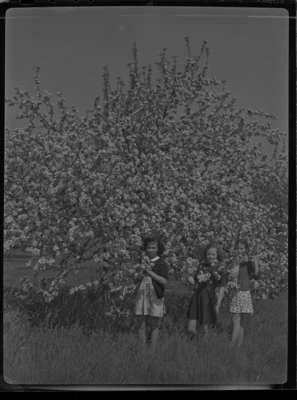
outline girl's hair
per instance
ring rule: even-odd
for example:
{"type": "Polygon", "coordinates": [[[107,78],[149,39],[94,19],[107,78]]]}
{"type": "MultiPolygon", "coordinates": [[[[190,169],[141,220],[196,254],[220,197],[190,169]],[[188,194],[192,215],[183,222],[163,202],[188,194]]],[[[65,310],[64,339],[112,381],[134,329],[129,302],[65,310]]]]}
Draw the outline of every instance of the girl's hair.
{"type": "Polygon", "coordinates": [[[158,250],[157,253],[159,257],[164,253],[165,249],[160,237],[157,235],[152,235],[143,239],[143,243],[142,250],[145,252],[149,244],[150,243],[154,242],[157,243],[158,250]]]}
{"type": "Polygon", "coordinates": [[[221,248],[214,242],[210,242],[205,248],[203,254],[203,259],[206,263],[207,259],[207,254],[209,249],[212,248],[216,249],[217,253],[217,258],[219,262],[223,261],[223,254],[221,248]]]}
{"type": "Polygon", "coordinates": [[[239,244],[243,244],[245,247],[247,253],[249,253],[249,244],[247,240],[245,239],[239,239],[241,238],[237,239],[236,243],[235,244],[235,249],[237,250],[239,246],[239,244]]]}

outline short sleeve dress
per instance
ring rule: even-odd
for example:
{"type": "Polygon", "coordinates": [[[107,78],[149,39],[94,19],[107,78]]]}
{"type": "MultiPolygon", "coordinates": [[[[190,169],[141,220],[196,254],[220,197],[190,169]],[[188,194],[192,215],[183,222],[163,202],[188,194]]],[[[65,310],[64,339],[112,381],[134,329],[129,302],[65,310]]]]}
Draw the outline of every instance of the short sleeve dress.
{"type": "Polygon", "coordinates": [[[246,261],[239,264],[238,276],[237,279],[238,289],[233,297],[232,297],[230,305],[230,313],[242,313],[253,314],[254,311],[253,306],[252,298],[250,290],[250,278],[256,278],[255,267],[254,263],[250,261],[246,261]]]}
{"type": "MultiPolygon", "coordinates": [[[[164,294],[165,290],[164,286],[153,279],[149,276],[145,276],[140,283],[137,293],[136,297],[135,312],[136,315],[142,315],[158,317],[163,317],[165,313],[165,309],[164,294]]],[[[168,279],[168,269],[166,263],[159,257],[150,261],[153,262],[152,271],[161,276],[168,279]]]]}
{"type": "Polygon", "coordinates": [[[197,285],[195,291],[192,296],[189,306],[187,316],[188,320],[196,320],[201,325],[207,325],[215,327],[219,325],[215,309],[216,303],[216,289],[224,285],[227,277],[223,275],[218,279],[215,273],[218,269],[217,267],[215,271],[213,271],[209,264],[205,263],[203,267],[206,271],[207,269],[211,275],[210,279],[208,281],[199,283],[196,279],[197,285]]]}

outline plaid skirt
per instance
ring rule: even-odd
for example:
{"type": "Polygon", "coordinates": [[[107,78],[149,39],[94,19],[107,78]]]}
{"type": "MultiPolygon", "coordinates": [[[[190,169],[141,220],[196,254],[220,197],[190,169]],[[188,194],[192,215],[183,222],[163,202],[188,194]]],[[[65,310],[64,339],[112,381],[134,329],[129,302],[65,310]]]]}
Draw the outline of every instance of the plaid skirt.
{"type": "Polygon", "coordinates": [[[253,314],[254,310],[253,311],[253,306],[252,299],[250,291],[238,291],[234,297],[232,298],[230,306],[230,312],[233,313],[246,313],[253,314]]]}
{"type": "Polygon", "coordinates": [[[137,315],[143,315],[155,317],[162,317],[166,314],[164,298],[158,298],[156,294],[155,290],[153,286],[151,277],[145,276],[142,281],[136,296],[135,313],[137,315]]]}

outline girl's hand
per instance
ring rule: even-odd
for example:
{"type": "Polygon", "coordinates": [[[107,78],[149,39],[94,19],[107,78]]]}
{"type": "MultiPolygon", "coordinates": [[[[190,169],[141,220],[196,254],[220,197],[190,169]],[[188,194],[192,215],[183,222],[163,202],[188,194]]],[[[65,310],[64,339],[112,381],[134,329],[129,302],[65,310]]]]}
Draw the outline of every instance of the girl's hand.
{"type": "Polygon", "coordinates": [[[220,274],[216,271],[213,272],[213,276],[216,280],[220,280],[221,277],[220,274]]]}
{"type": "Polygon", "coordinates": [[[220,306],[220,305],[218,302],[215,307],[216,314],[219,314],[220,306]]]}
{"type": "Polygon", "coordinates": [[[242,255],[241,257],[237,256],[235,260],[236,264],[238,264],[238,265],[242,262],[247,262],[249,259],[248,255],[246,254],[242,255]]]}
{"type": "Polygon", "coordinates": [[[189,277],[188,278],[188,282],[193,285],[195,285],[195,281],[193,277],[191,276],[189,277]]]}
{"type": "Polygon", "coordinates": [[[253,257],[252,258],[252,262],[254,263],[255,269],[255,275],[258,275],[259,271],[259,256],[257,255],[253,257]]]}
{"type": "Polygon", "coordinates": [[[152,271],[152,269],[150,265],[149,265],[147,266],[146,266],[143,272],[145,275],[150,275],[150,274],[152,271]]]}
{"type": "Polygon", "coordinates": [[[260,256],[256,255],[251,258],[252,262],[254,262],[256,264],[260,263],[259,262],[259,257],[260,256]]]}
{"type": "Polygon", "coordinates": [[[146,271],[152,271],[152,267],[151,263],[148,263],[146,266],[146,271]]]}
{"type": "Polygon", "coordinates": [[[157,274],[151,270],[149,272],[148,270],[148,275],[149,275],[158,282],[165,286],[167,283],[167,279],[157,274]]]}
{"type": "Polygon", "coordinates": [[[239,266],[237,265],[235,266],[231,269],[230,269],[229,273],[231,278],[236,279],[238,275],[239,271],[239,266]]]}

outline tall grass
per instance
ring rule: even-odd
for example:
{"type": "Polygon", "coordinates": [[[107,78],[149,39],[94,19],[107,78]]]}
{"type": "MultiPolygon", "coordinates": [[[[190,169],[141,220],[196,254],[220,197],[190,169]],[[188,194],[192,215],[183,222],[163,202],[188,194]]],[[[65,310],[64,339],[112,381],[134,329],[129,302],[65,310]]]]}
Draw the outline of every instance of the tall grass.
{"type": "Polygon", "coordinates": [[[282,383],[286,380],[287,338],[287,296],[278,299],[264,302],[257,307],[257,312],[249,327],[244,345],[241,349],[230,350],[230,338],[227,332],[219,333],[211,332],[207,339],[200,337],[191,341],[184,333],[172,332],[167,328],[162,328],[158,350],[154,356],[147,352],[143,352],[137,340],[137,336],[132,333],[110,333],[98,331],[86,336],[79,327],[49,329],[44,327],[31,328],[24,319],[13,311],[9,311],[4,314],[4,376],[7,383],[24,384],[109,384],[117,385],[126,384],[237,384],[273,384],[282,383]]]}

